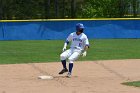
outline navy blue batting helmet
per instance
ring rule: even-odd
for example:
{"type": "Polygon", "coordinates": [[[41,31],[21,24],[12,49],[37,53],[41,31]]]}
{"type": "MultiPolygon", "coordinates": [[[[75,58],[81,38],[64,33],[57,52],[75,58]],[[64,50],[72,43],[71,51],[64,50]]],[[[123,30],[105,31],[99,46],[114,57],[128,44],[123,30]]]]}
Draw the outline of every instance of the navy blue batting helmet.
{"type": "Polygon", "coordinates": [[[81,31],[82,33],[84,29],[84,25],[81,23],[77,23],[76,26],[76,31],[81,31]]]}

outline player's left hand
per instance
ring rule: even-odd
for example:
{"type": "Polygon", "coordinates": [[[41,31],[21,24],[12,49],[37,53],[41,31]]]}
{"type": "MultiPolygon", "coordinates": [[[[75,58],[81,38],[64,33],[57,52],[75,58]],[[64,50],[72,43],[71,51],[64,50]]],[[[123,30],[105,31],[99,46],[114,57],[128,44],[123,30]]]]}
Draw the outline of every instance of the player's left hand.
{"type": "Polygon", "coordinates": [[[82,54],[83,58],[84,57],[88,54],[87,53],[85,50],[82,54]]]}

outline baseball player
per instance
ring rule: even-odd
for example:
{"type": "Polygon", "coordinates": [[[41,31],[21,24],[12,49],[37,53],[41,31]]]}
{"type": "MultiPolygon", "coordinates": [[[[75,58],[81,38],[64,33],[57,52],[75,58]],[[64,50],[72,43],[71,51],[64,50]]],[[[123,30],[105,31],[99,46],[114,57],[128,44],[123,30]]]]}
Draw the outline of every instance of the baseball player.
{"type": "Polygon", "coordinates": [[[60,74],[64,74],[62,73],[68,72],[67,77],[69,77],[70,79],[72,72],[73,66],[73,62],[78,59],[78,58],[81,54],[84,58],[87,54],[87,51],[89,47],[89,42],[87,36],[83,33],[84,29],[84,25],[82,23],[78,23],[77,25],[76,23],[76,32],[71,33],[66,40],[65,44],[64,42],[63,52],[60,56],[61,61],[63,66],[63,69],[58,73],[60,74]],[[69,62],[69,68],[68,70],[66,66],[66,62],[67,58],[69,62]],[[69,43],[70,41],[71,43],[70,49],[66,50],[66,48],[69,43]]]}

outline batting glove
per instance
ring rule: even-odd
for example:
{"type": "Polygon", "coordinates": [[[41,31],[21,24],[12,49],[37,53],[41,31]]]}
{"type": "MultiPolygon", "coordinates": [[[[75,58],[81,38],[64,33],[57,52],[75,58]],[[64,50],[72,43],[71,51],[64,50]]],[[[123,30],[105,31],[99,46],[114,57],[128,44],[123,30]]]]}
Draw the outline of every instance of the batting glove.
{"type": "Polygon", "coordinates": [[[85,50],[82,54],[83,58],[84,57],[88,54],[87,53],[85,50]]]}
{"type": "Polygon", "coordinates": [[[66,49],[66,47],[63,47],[62,51],[64,52],[66,49]]]}

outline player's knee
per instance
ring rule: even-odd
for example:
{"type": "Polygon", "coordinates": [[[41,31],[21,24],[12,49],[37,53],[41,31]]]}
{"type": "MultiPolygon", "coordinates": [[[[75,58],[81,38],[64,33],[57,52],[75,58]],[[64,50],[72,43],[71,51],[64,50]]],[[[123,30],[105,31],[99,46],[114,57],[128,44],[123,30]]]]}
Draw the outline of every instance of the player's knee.
{"type": "Polygon", "coordinates": [[[68,58],[69,63],[73,63],[74,61],[74,59],[68,58]]]}
{"type": "Polygon", "coordinates": [[[60,57],[61,60],[65,60],[67,58],[65,56],[61,54],[60,57]]]}
{"type": "Polygon", "coordinates": [[[69,61],[69,63],[74,63],[74,61],[69,61]]]}

